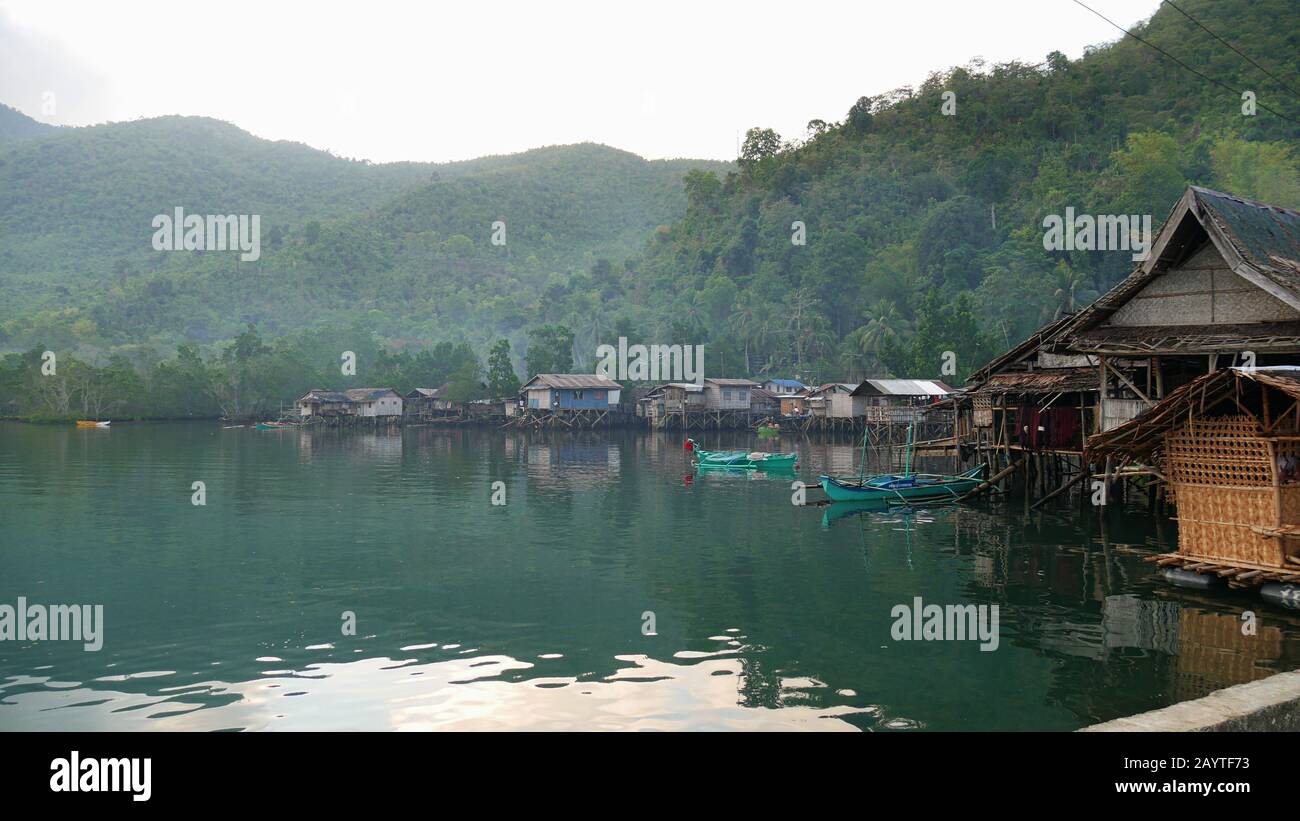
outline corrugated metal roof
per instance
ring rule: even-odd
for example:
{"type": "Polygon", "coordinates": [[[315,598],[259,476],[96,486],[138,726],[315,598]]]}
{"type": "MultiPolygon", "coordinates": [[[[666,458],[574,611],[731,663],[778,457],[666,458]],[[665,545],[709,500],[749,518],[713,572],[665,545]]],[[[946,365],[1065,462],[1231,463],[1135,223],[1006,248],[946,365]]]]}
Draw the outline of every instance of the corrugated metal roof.
{"type": "Polygon", "coordinates": [[[833,391],[838,388],[843,390],[848,393],[852,393],[858,386],[858,383],[823,383],[810,392],[812,396],[818,396],[833,391]]]}
{"type": "Polygon", "coordinates": [[[706,378],[705,381],[711,383],[721,386],[746,386],[753,387],[759,384],[747,379],[727,378],[706,378]]]}
{"type": "Polygon", "coordinates": [[[337,402],[342,403],[351,401],[345,393],[339,391],[324,389],[312,389],[299,400],[299,402],[337,402]]]}
{"type": "Polygon", "coordinates": [[[875,392],[885,395],[904,396],[946,396],[953,393],[953,389],[940,381],[936,380],[894,379],[867,379],[853,390],[854,394],[859,395],[871,393],[866,387],[874,388],[875,392]]]}
{"type": "Polygon", "coordinates": [[[531,379],[521,390],[536,386],[558,389],[622,389],[621,384],[592,374],[538,374],[531,379]]]}
{"type": "Polygon", "coordinates": [[[389,388],[356,388],[345,391],[347,398],[355,402],[373,401],[387,394],[392,394],[397,395],[393,389],[389,388]]]}

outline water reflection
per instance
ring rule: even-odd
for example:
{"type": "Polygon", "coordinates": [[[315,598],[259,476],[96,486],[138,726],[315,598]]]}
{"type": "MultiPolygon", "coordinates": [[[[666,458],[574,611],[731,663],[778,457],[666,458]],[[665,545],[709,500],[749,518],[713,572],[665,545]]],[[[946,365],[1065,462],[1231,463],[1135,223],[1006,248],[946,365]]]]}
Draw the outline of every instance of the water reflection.
{"type": "MultiPolygon", "coordinates": [[[[1205,594],[1164,586],[1142,557],[1170,548],[1174,527],[1143,512],[1058,508],[1027,514],[1015,504],[795,507],[789,477],[696,473],[678,434],[525,432],[425,427],[393,432],[251,432],[200,425],[128,426],[94,437],[52,427],[0,425],[0,603],[39,593],[33,600],[105,604],[105,650],[87,654],[61,643],[0,642],[0,729],[598,728],[955,729],[1070,729],[1156,707],[1300,665],[1300,616],[1239,593],[1205,594]],[[1001,613],[999,650],[986,654],[967,642],[892,642],[890,609],[917,596],[934,603],[997,603],[1001,613]],[[1257,635],[1241,634],[1240,614],[1248,608],[1260,616],[1257,635]],[[208,506],[190,505],[190,482],[207,482],[208,506]],[[340,612],[357,614],[358,636],[340,635],[340,612]],[[500,480],[509,503],[493,507],[489,487],[500,480]],[[645,612],[655,613],[656,635],[641,632],[645,612]]],[[[799,480],[857,469],[857,444],[786,436],[777,446],[742,432],[709,433],[711,447],[799,450],[799,480]]]]}

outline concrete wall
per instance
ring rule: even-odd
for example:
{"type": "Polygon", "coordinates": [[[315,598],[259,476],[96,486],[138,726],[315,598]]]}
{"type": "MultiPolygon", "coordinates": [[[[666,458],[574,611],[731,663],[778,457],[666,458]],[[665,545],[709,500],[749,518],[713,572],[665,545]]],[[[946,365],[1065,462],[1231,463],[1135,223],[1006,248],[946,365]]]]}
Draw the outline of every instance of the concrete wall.
{"type": "Polygon", "coordinates": [[[1083,728],[1082,732],[1109,732],[1126,731],[1159,732],[1214,731],[1300,731],[1300,670],[1270,676],[1261,680],[1222,689],[1202,698],[1184,702],[1160,709],[1083,728]]]}

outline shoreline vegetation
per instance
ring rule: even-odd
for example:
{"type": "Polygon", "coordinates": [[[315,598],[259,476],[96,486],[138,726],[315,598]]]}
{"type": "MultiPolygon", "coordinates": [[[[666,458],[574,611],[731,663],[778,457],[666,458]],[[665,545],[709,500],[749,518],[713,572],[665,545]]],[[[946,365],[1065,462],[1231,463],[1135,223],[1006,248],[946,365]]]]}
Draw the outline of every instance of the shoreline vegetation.
{"type": "MultiPolygon", "coordinates": [[[[501,339],[489,350],[485,367],[469,344],[445,342],[413,351],[395,351],[360,325],[334,332],[317,331],[288,335],[267,343],[251,324],[233,341],[205,358],[194,344],[182,344],[169,359],[138,350],[134,357],[118,353],[101,365],[37,346],[23,353],[0,356],[0,419],[51,424],[93,419],[154,420],[220,419],[238,423],[280,418],[307,391],[325,386],[348,388],[379,385],[396,387],[403,393],[415,387],[443,387],[443,397],[458,402],[515,395],[521,384],[514,366],[508,340],[501,339]]],[[[532,372],[566,372],[572,369],[573,333],[562,325],[536,328],[524,365],[532,372]]]]}

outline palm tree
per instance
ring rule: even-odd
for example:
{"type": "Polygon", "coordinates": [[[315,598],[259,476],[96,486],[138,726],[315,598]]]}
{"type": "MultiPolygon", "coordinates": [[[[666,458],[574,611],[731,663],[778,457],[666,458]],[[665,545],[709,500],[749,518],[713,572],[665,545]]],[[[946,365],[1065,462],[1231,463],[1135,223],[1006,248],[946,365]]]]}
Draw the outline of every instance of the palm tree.
{"type": "Polygon", "coordinates": [[[1090,304],[1098,295],[1096,291],[1088,287],[1088,278],[1084,272],[1066,267],[1063,263],[1059,263],[1054,274],[1053,281],[1052,305],[1054,309],[1053,319],[1058,319],[1063,315],[1075,313],[1081,304],[1090,304]]]}
{"type": "Polygon", "coordinates": [[[795,350],[795,368],[801,370],[803,366],[804,354],[805,333],[812,323],[820,304],[812,288],[802,287],[788,294],[785,303],[787,314],[787,328],[793,334],[795,350]]]}
{"type": "Polygon", "coordinates": [[[731,331],[736,337],[740,338],[743,344],[746,374],[751,374],[750,344],[754,336],[761,307],[760,300],[748,291],[742,291],[733,306],[728,322],[731,331]]]}
{"type": "Polygon", "coordinates": [[[878,361],[881,348],[887,340],[898,340],[907,336],[911,330],[910,323],[902,317],[894,302],[882,298],[872,305],[863,310],[864,324],[858,327],[851,335],[860,353],[878,361]]]}

